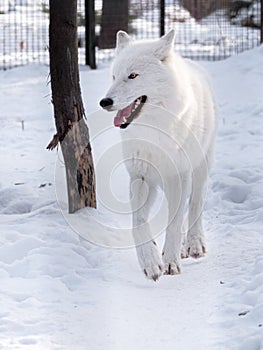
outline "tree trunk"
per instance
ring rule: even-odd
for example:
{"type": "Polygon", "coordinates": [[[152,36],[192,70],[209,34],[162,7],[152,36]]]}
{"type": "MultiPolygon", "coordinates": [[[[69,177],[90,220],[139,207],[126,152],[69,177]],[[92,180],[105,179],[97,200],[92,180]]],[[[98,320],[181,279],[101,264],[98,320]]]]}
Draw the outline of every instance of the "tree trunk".
{"type": "Polygon", "coordinates": [[[191,16],[198,20],[199,20],[207,16],[218,9],[227,8],[231,0],[208,0],[204,1],[196,0],[180,0],[180,4],[186,9],[190,12],[191,16]]]}
{"type": "Polygon", "coordinates": [[[128,20],[129,14],[128,8],[129,8],[128,4],[129,0],[103,0],[103,5],[101,23],[101,30],[99,40],[99,48],[103,49],[114,48],[116,41],[116,34],[118,30],[128,31],[128,20]]]}
{"type": "Polygon", "coordinates": [[[70,214],[81,208],[88,206],[96,208],[95,177],[91,148],[89,140],[89,132],[88,127],[83,118],[85,114],[82,100],[79,81],[78,58],[77,27],[77,0],[63,0],[63,7],[61,0],[50,0],[50,19],[49,36],[50,66],[52,97],[52,101],[54,106],[55,122],[57,131],[47,148],[52,150],[60,142],[65,163],[67,183],[69,212],[70,214]]]}

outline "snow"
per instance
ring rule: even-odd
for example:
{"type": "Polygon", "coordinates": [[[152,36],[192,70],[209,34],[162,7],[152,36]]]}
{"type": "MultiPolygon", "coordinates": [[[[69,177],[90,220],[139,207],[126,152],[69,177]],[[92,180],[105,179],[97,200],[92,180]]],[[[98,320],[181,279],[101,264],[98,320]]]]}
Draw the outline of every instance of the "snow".
{"type": "MultiPolygon", "coordinates": [[[[117,214],[109,213],[103,203],[103,169],[98,169],[99,211],[86,209],[68,218],[63,207],[63,162],[57,151],[49,152],[44,149],[55,132],[51,104],[48,66],[29,65],[0,73],[1,134],[0,217],[0,295],[0,349],[44,350],[49,349],[85,350],[182,349],[263,350],[263,260],[262,251],[263,237],[262,220],[263,194],[262,157],[263,121],[262,117],[263,105],[262,66],[263,46],[238,56],[217,63],[202,63],[210,73],[219,105],[219,122],[215,162],[211,173],[204,214],[208,249],[207,257],[199,260],[187,259],[182,262],[182,274],[178,276],[164,276],[156,283],[147,281],[139,269],[134,249],[128,249],[130,242],[121,240],[122,249],[101,247],[119,243],[115,229],[129,222],[121,221],[117,214]],[[87,228],[81,237],[75,232],[77,220],[87,228]],[[94,245],[82,237],[85,232],[88,238],[94,245]],[[110,239],[105,242],[105,233],[109,233],[110,239]]],[[[105,153],[109,155],[119,141],[119,131],[112,127],[113,115],[98,111],[98,102],[107,89],[110,77],[108,68],[94,71],[81,67],[81,83],[96,165],[105,153]],[[98,138],[98,130],[104,130],[102,134],[98,138]]],[[[113,177],[112,186],[118,200],[127,200],[127,180],[124,170],[120,168],[113,177]],[[116,177],[122,179],[116,187],[116,177]]]]}

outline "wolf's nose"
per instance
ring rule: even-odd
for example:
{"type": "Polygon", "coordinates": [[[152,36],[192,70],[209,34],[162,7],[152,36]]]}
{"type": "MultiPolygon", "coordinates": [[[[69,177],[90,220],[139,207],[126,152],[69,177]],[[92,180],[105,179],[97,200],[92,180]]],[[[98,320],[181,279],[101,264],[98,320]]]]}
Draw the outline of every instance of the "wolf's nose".
{"type": "Polygon", "coordinates": [[[100,102],[100,106],[105,109],[106,109],[113,105],[113,100],[110,98],[103,98],[100,102]]]}

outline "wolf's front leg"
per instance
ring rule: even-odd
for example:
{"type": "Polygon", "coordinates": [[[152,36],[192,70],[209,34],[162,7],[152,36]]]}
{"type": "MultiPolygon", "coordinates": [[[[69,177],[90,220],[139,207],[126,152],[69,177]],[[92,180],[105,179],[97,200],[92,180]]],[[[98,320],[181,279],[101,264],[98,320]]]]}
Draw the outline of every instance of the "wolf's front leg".
{"type": "Polygon", "coordinates": [[[179,175],[168,181],[166,185],[165,192],[168,204],[168,225],[166,231],[166,237],[164,246],[163,251],[163,257],[165,272],[165,274],[174,275],[180,273],[180,256],[182,240],[182,226],[184,213],[184,209],[186,201],[189,184],[189,174],[182,174],[184,175],[179,175]]]}
{"type": "Polygon", "coordinates": [[[187,247],[186,251],[188,255],[195,258],[199,258],[205,255],[206,251],[205,237],[203,231],[202,219],[203,203],[204,191],[207,179],[209,166],[207,162],[203,162],[200,166],[193,171],[192,178],[192,190],[189,203],[189,228],[187,238],[187,247]]]}
{"type": "Polygon", "coordinates": [[[162,259],[153,236],[152,236],[148,222],[149,213],[156,196],[156,188],[147,184],[143,176],[132,181],[131,188],[131,200],[133,212],[132,214],[133,218],[133,234],[137,252],[138,260],[142,270],[147,278],[155,281],[159,278],[163,271],[163,264],[162,259]]]}

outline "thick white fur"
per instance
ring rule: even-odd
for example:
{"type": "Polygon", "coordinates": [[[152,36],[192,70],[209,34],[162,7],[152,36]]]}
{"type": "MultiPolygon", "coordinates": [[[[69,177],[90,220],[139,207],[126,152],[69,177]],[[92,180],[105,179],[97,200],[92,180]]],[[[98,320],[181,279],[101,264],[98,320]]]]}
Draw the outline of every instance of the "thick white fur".
{"type": "Polygon", "coordinates": [[[113,99],[112,110],[118,110],[128,105],[142,95],[147,95],[147,102],[143,107],[140,115],[126,129],[122,130],[124,159],[128,159],[127,167],[131,177],[131,201],[133,209],[133,231],[139,262],[143,271],[148,278],[155,280],[163,273],[170,274],[176,274],[180,272],[180,255],[185,256],[202,257],[205,252],[205,244],[202,223],[202,210],[205,184],[212,159],[216,122],[215,104],[206,75],[197,64],[182,58],[173,51],[174,38],[175,34],[173,30],[159,40],[149,41],[133,42],[125,32],[118,32],[116,54],[112,69],[113,81],[106,97],[113,99]],[[148,221],[149,213],[153,205],[158,187],[162,188],[168,203],[168,221],[166,231],[166,237],[162,257],[159,252],[148,221]],[[183,239],[182,224],[189,193],[188,218],[188,231],[183,239]],[[139,75],[134,79],[127,79],[132,72],[139,75]]]}

